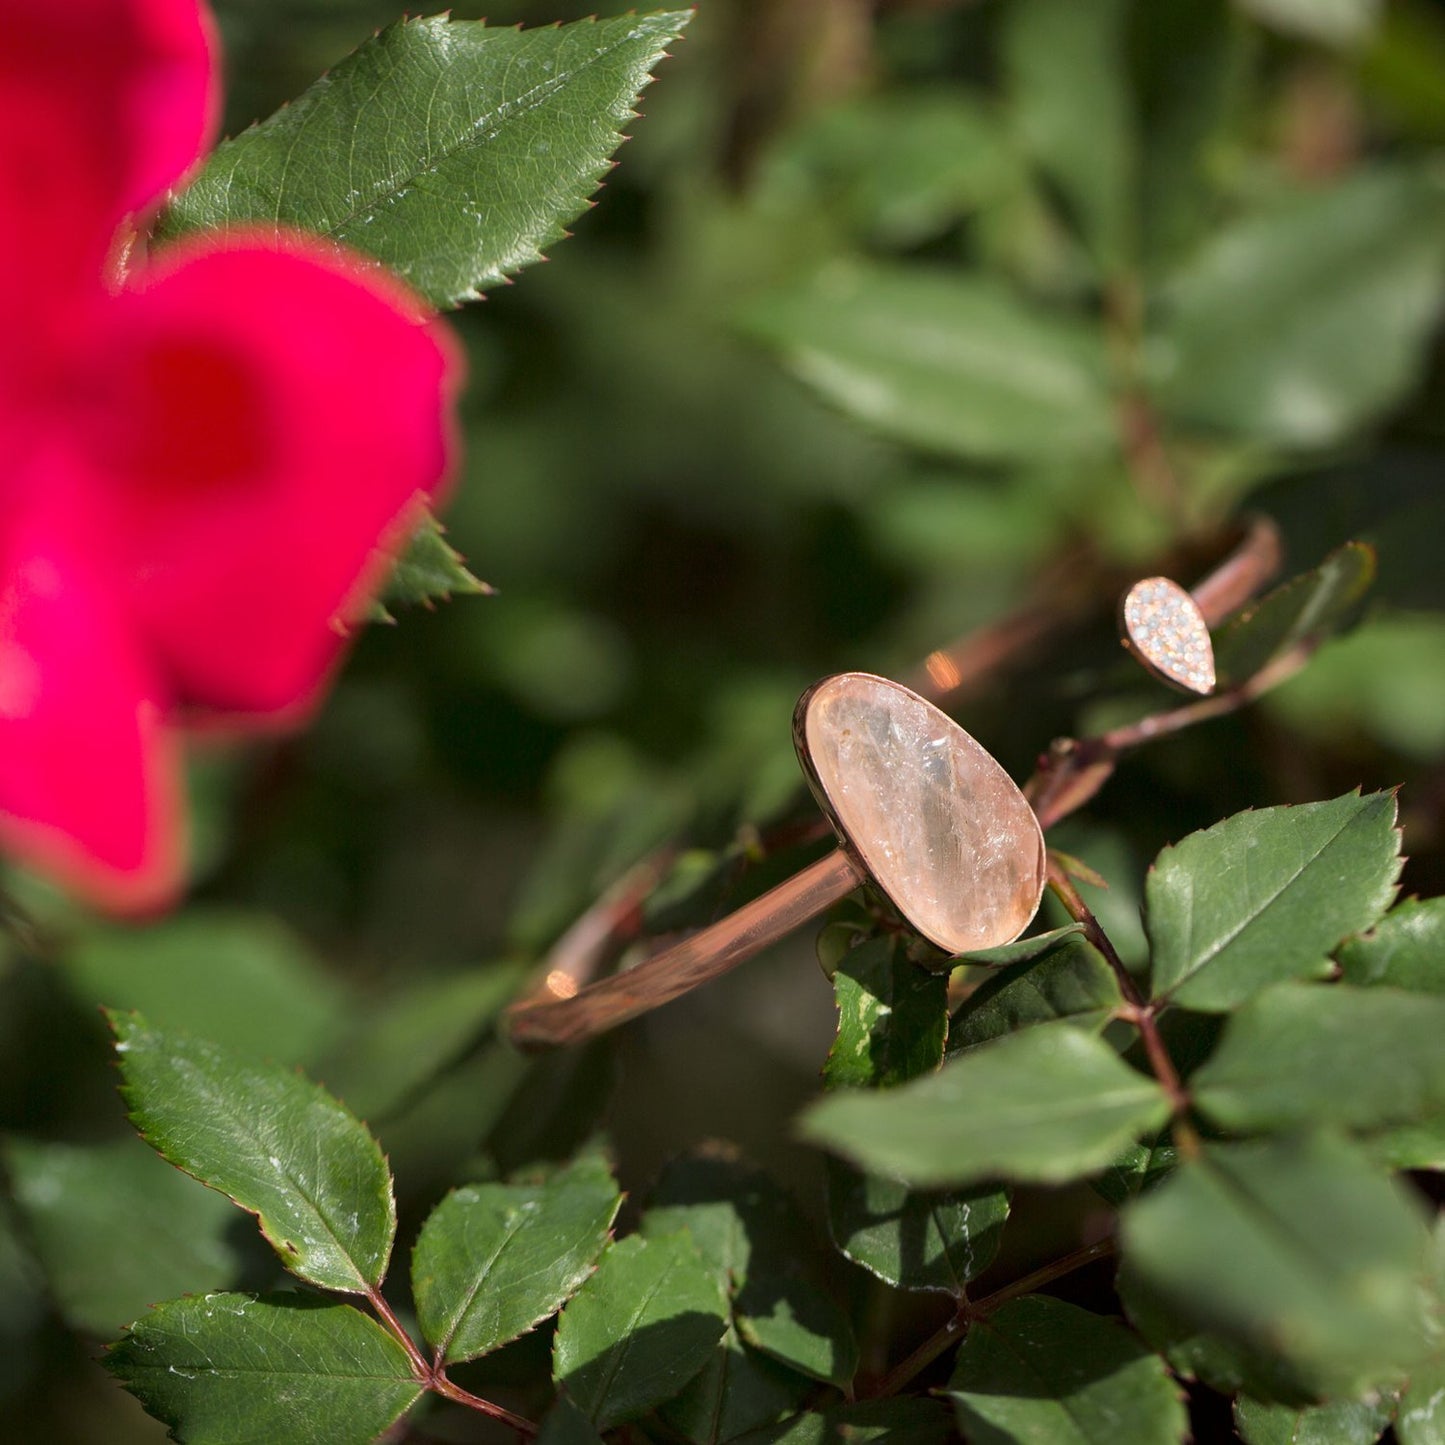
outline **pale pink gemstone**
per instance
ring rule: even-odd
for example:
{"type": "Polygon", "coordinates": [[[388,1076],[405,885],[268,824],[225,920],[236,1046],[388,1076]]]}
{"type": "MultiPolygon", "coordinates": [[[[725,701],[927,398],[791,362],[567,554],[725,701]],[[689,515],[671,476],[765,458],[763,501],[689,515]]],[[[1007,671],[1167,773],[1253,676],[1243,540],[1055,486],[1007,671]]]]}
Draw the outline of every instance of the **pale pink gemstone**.
{"type": "Polygon", "coordinates": [[[842,837],[884,893],[918,932],[951,955],[996,946],[1016,939],[1037,913],[1045,880],[1045,849],[1039,825],[1026,799],[997,761],[952,719],[902,685],[864,673],[846,673],[822,681],[800,701],[796,730],[803,761],[842,837]]]}

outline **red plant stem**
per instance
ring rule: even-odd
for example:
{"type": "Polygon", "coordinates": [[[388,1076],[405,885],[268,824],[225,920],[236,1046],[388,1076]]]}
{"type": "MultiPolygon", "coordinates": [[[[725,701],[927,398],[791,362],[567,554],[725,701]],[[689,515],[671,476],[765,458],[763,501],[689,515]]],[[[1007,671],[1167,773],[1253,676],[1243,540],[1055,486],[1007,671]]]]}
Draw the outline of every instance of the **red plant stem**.
{"type": "Polygon", "coordinates": [[[1298,672],[1315,649],[1308,642],[1288,651],[1242,685],[1086,739],[1057,739],[1040,759],[1034,775],[1024,788],[1044,831],[1079,809],[1099,792],[1124,754],[1141,745],[1181,731],[1200,722],[1234,713],[1298,672]]]}
{"type": "Polygon", "coordinates": [[[873,1390],[861,1394],[859,1398],[883,1398],[893,1394],[906,1385],[957,1342],[969,1325],[986,1317],[1013,1299],[1031,1292],[1096,1260],[1108,1257],[1117,1251],[1113,1238],[1107,1238],[1073,1252],[1037,1269],[976,1302],[961,1301],[957,1310],[941,1327],[888,1373],[873,1390]]]}
{"type": "Polygon", "coordinates": [[[365,1296],[384,1328],[395,1338],[405,1351],[415,1380],[426,1389],[497,1420],[527,1439],[535,1438],[538,1428],[530,1421],[467,1391],[449,1380],[439,1362],[434,1364],[427,1360],[377,1288],[369,1285],[365,1296]]]}
{"type": "Polygon", "coordinates": [[[538,1433],[538,1427],[530,1421],[464,1389],[453,1382],[444,1374],[438,1372],[433,1378],[430,1386],[438,1395],[495,1419],[511,1429],[524,1439],[534,1439],[538,1433]]]}
{"type": "Polygon", "coordinates": [[[1158,1026],[1158,1006],[1144,997],[1132,975],[1128,972],[1111,941],[1054,854],[1048,859],[1048,883],[1072,918],[1083,925],[1085,938],[1102,954],[1118,981],[1127,1005],[1118,1012],[1139,1030],[1152,1072],[1168,1097],[1173,1115],[1172,1130],[1176,1145],[1185,1157],[1196,1157],[1200,1148],[1198,1136],[1186,1118],[1192,1102],[1170,1056],[1158,1026]]]}
{"type": "Polygon", "coordinates": [[[378,1289],[369,1285],[365,1296],[383,1326],[398,1342],[406,1353],[414,1375],[419,1382],[430,1385],[434,1371],[378,1289]]]}

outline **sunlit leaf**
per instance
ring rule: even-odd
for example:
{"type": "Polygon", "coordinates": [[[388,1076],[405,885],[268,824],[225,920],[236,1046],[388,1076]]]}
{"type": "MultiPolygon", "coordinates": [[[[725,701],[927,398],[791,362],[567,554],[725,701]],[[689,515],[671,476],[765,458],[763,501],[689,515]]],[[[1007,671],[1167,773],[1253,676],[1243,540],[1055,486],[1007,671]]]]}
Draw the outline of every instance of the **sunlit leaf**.
{"type": "Polygon", "coordinates": [[[211,1294],[164,1303],[139,1320],[105,1358],[104,1365],[187,1445],[232,1445],[236,1442],[284,1442],[288,1445],[369,1445],[419,1398],[421,1390],[403,1348],[376,1323],[350,1306],[299,1296],[255,1297],[241,1294],[211,1294]]]}
{"type": "Polygon", "coordinates": [[[1378,793],[1242,813],[1188,837],[1160,854],[1148,876],[1146,920],[1153,945],[1153,980],[1156,995],[1204,1012],[1231,1008],[1272,983],[1327,971],[1327,956],[1345,935],[1371,927],[1391,901],[1400,866],[1393,794],[1378,793]]]}
{"type": "Polygon", "coordinates": [[[438,16],[397,22],[363,45],[294,103],[217,148],[199,177],[169,206],[159,230],[165,239],[196,230],[298,227],[345,243],[381,260],[436,306],[457,305],[534,261],[584,209],[655,66],[691,18],[691,11],[675,11],[527,30],[500,28],[438,16]]]}
{"type": "Polygon", "coordinates": [[[386,1271],[396,1226],[390,1174],[374,1137],[338,1101],[294,1071],[253,1062],[186,1035],[153,1029],[138,1015],[110,1014],[130,1117],[149,1144],[166,1159],[256,1214],[263,1233],[288,1269],[316,1285],[357,1293],[379,1284],[386,1271]]]}

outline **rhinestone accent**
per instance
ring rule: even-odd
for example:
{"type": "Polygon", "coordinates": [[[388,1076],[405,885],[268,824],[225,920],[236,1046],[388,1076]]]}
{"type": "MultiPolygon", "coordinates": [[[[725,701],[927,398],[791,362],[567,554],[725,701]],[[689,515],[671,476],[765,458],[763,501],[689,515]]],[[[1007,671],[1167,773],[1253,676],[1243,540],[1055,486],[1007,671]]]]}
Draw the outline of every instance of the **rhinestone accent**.
{"type": "Polygon", "coordinates": [[[1190,593],[1168,578],[1155,577],[1139,581],[1128,591],[1123,604],[1123,619],[1127,644],[1142,664],[1166,682],[1202,696],[1211,693],[1217,685],[1214,658],[1207,623],[1190,593]]]}

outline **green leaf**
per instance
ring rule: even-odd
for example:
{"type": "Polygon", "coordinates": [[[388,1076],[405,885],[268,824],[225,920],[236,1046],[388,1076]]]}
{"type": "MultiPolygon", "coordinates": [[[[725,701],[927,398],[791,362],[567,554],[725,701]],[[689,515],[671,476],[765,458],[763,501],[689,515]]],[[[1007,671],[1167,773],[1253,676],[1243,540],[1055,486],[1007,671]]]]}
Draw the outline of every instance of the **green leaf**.
{"type": "Polygon", "coordinates": [[[376,1323],[350,1306],[297,1296],[256,1297],[238,1294],[211,1294],[163,1303],[137,1322],[104,1359],[105,1367],[186,1445],[234,1445],[238,1442],[283,1442],[287,1445],[369,1445],[416,1401],[422,1393],[403,1348],[376,1323]]]}
{"type": "Polygon", "coordinates": [[[1191,1078],[1190,1091],[1198,1108],[1226,1130],[1242,1133],[1293,1129],[1319,1124],[1366,1131],[1391,1123],[1425,1122],[1445,1108],[1445,1000],[1390,989],[1285,983],[1260,993],[1230,1018],[1217,1050],[1191,1078]]]}
{"type": "Polygon", "coordinates": [[[384,1278],[395,1231],[395,1210],[389,1173],[376,1141],[350,1112],[318,1086],[286,1068],[251,1063],[204,1041],[151,1028],[139,1015],[110,1014],[131,1120],[162,1157],[257,1215],[261,1230],[289,1270],[314,1284],[341,1291],[364,1292],[384,1278]]]}
{"type": "Polygon", "coordinates": [[[1326,638],[1347,621],[1376,577],[1376,550],[1367,544],[1352,541],[1332,552],[1319,566],[1283,584],[1230,619],[1213,637],[1217,675],[1224,685],[1239,684],[1259,673],[1267,664],[1303,642],[1326,638]]]}
{"type": "Polygon", "coordinates": [[[890,1091],[850,1091],[826,1097],[801,1116],[801,1135],[873,1172],[890,1175],[914,1186],[962,1185],[992,1177],[1055,1183],[1077,1178],[1107,1164],[1131,1139],[1163,1123],[1169,1109],[1159,1085],[1128,1067],[1108,1046],[1062,1022],[1042,1025],[990,1043],[946,1063],[938,1073],[890,1091]]]}
{"type": "Polygon", "coordinates": [[[1097,1193],[1116,1208],[1121,1208],[1131,1200],[1161,1182],[1177,1164],[1178,1153],[1166,1130],[1156,1137],[1132,1144],[1125,1149],[1114,1163],[1090,1182],[1097,1193]]]}
{"type": "Polygon", "coordinates": [[[992,1262],[1010,1207],[1006,1191],[984,1187],[965,1192],[911,1190],[900,1183],[861,1172],[840,1160],[829,1157],[827,1183],[829,1226],[835,1244],[849,1259],[897,1288],[938,1291],[960,1298],[965,1285],[992,1262]]]}
{"type": "Polygon", "coordinates": [[[499,964],[470,969],[462,973],[412,983],[400,990],[371,1001],[358,1027],[330,1054],[318,1071],[332,1091],[357,1113],[375,1121],[405,1108],[420,1089],[457,1062],[491,1031],[491,1025],[516,992],[530,965],[499,964]]]}
{"type": "Polygon", "coordinates": [[[825,398],[860,421],[897,440],[962,457],[1004,461],[1077,456],[1106,449],[1114,438],[1101,338],[1092,328],[1032,307],[992,282],[914,266],[887,267],[837,262],[797,288],[768,296],[751,306],[743,322],[751,333],[781,350],[792,370],[825,398]]]}
{"type": "Polygon", "coordinates": [[[846,952],[832,977],[839,1016],[838,1031],[822,1072],[827,1087],[862,1086],[889,1087],[934,1070],[942,1059],[948,1026],[948,978],[911,962],[901,938],[880,936],[846,952]]]}
{"type": "Polygon", "coordinates": [[[1247,1445],[1374,1445],[1390,1424],[1391,1404],[1383,1400],[1337,1402],[1304,1408],[1264,1403],[1242,1396],[1234,1404],[1234,1425],[1247,1445]]]}
{"type": "MultiPolygon", "coordinates": [[[[645,1238],[687,1232],[741,1314],[751,1310],[770,1318],[787,1292],[807,1280],[813,1253],[810,1229],[785,1191],[766,1174],[719,1150],[674,1161],[663,1171],[640,1225],[645,1238]]],[[[747,1347],[731,1323],[706,1367],[662,1411],[665,1420],[695,1441],[711,1445],[774,1421],[800,1403],[813,1386],[811,1379],[747,1347]]]]}
{"type": "Polygon", "coordinates": [[[707,1153],[671,1161],[660,1177],[640,1225],[648,1238],[688,1231],[705,1264],[716,1272],[728,1294],[737,1296],[753,1282],[795,1275],[812,1254],[812,1231],[785,1190],[767,1174],[717,1147],[707,1153]]]}
{"type": "Polygon", "coordinates": [[[743,1340],[766,1355],[808,1377],[843,1388],[849,1384],[858,1366],[858,1346],[848,1317],[828,1295],[802,1278],[770,1280],[767,1287],[750,1287],[738,1301],[735,1327],[743,1340]]]}
{"type": "Polygon", "coordinates": [[[1067,940],[1082,935],[1084,928],[1083,924],[1075,922],[1045,932],[1034,934],[994,948],[971,951],[948,960],[950,967],[965,964],[997,968],[1003,968],[1037,959],[1051,953],[1067,940]]]}
{"type": "Polygon", "coordinates": [[[1424,900],[1406,899],[1395,906],[1367,933],[1347,940],[1335,954],[1346,982],[1365,986],[1382,985],[1424,993],[1445,994],[1445,897],[1424,900]]]}
{"type": "Polygon", "coordinates": [[[1378,793],[1242,813],[1184,839],[1159,854],[1146,882],[1146,920],[1153,947],[1153,979],[1155,995],[1200,1011],[1225,1011],[1276,981],[1327,971],[1326,956],[1345,935],[1371,927],[1391,901],[1400,866],[1393,794],[1378,793]]]}
{"type": "Polygon", "coordinates": [[[582,1412],[566,1396],[560,1396],[545,1418],[538,1435],[536,1445],[602,1445],[602,1439],[582,1412]]]}
{"type": "Polygon", "coordinates": [[[936,1401],[915,1397],[866,1401],[858,1404],[838,1406],[825,1412],[808,1412],[772,1428],[755,1431],[739,1439],[738,1445],[948,1445],[956,1436],[944,1407],[936,1401]]]}
{"type": "Polygon", "coordinates": [[[291,105],[217,148],[201,174],[163,215],[159,233],[167,239],[198,230],[298,227],[355,247],[385,263],[437,307],[457,305],[534,261],[587,205],[652,70],[692,16],[687,10],[526,30],[492,28],[440,16],[395,23],[358,49],[291,105]]]}
{"type": "Polygon", "coordinates": [[[587,1156],[539,1185],[472,1184],[451,1192],[424,1223],[413,1255],[412,1278],[418,1319],[423,1335],[447,1364],[472,1359],[514,1339],[554,1313],[586,1281],[607,1240],[622,1198],[604,1161],[587,1156]]]}
{"type": "Polygon", "coordinates": [[[89,1006],[138,1011],[158,1026],[209,1039],[242,1054],[290,1063],[313,1059],[334,1040],[348,1002],[298,938],[272,915],[231,908],[192,906],[184,913],[144,928],[111,926],[86,933],[61,954],[60,964],[75,995],[89,1006]]]}
{"type": "Polygon", "coordinates": [[[998,194],[1013,178],[1019,165],[995,115],[974,92],[964,87],[914,84],[901,89],[860,95],[825,109],[780,136],[771,153],[763,159],[753,193],[759,203],[774,211],[793,210],[837,215],[847,229],[886,247],[912,247],[931,239],[998,194]]]}
{"type": "Polygon", "coordinates": [[[666,1423],[696,1445],[721,1445],[757,1428],[770,1425],[798,1407],[817,1385],[810,1379],[743,1345],[734,1326],[729,1325],[707,1365],[678,1395],[660,1407],[659,1414],[666,1423]]]}
{"type": "Polygon", "coordinates": [[[703,1263],[688,1233],[646,1238],[636,1234],[609,1247],[594,1274],[561,1312],[554,1350],[554,1377],[599,1429],[605,1430],[676,1395],[708,1362],[727,1324],[726,1299],[715,1272],[703,1263]]]}
{"type": "Polygon", "coordinates": [[[1412,386],[1420,370],[1445,283],[1445,245],[1440,224],[1441,195],[1434,178],[1407,170],[1364,169],[1331,187],[1289,197],[1215,234],[1165,292],[1162,330],[1154,341],[1160,401],[1179,418],[1276,445],[1319,446],[1336,441],[1389,407],[1412,386]]]}
{"type": "Polygon", "coordinates": [[[1062,194],[1087,244],[1106,273],[1124,268],[1134,248],[1135,125],[1126,76],[1125,0],[1098,0],[1082,5],[1073,0],[1019,0],[1003,16],[1003,54],[1009,82],[1010,111],[1024,148],[1062,194]]]}
{"type": "Polygon", "coordinates": [[[185,1292],[224,1287],[235,1279],[240,1261],[225,1237],[237,1218],[228,1201],[168,1166],[132,1135],[99,1145],[11,1139],[5,1144],[4,1159],[14,1199],[25,1218],[27,1235],[63,1315],[73,1326],[107,1338],[157,1300],[185,1292]]]}
{"type": "Polygon", "coordinates": [[[1441,1445],[1445,1440],[1445,1357],[1437,1355],[1425,1365],[1413,1371],[1408,1384],[1400,1398],[1395,1423],[1396,1434],[1400,1445],[1441,1445]]]}
{"type": "Polygon", "coordinates": [[[1263,23],[1292,35],[1337,46],[1349,46],[1364,40],[1375,26],[1382,11],[1381,0],[1236,0],[1241,8],[1263,23]]]}
{"type": "Polygon", "coordinates": [[[1306,667],[1269,695],[1266,706],[1271,714],[1305,739],[1321,739],[1329,746],[1340,746],[1362,733],[1387,750],[1399,752],[1412,761],[1432,763],[1445,747],[1445,619],[1438,612],[1373,612],[1359,626],[1318,653],[1306,667]]]}
{"type": "Polygon", "coordinates": [[[1423,1354],[1426,1344],[1422,1306],[1429,1240],[1416,1206],[1390,1179],[1344,1143],[1327,1138],[1284,1139],[1207,1147],[1200,1159],[1183,1161],[1171,1177],[1125,1212],[1122,1236],[1125,1258],[1180,1319],[1276,1361],[1321,1393],[1358,1397],[1395,1377],[1423,1354]]]}
{"type": "Polygon", "coordinates": [[[962,1004],[949,1024],[948,1052],[956,1054],[1005,1035],[1044,1023],[1061,1020],[1088,1032],[1099,1033],[1124,1001],[1113,970],[1093,946],[1075,935],[1069,935],[1064,942],[1038,959],[1021,962],[984,981],[962,1004]]]}
{"type": "Polygon", "coordinates": [[[442,525],[429,514],[415,528],[380,594],[372,603],[369,621],[391,621],[391,607],[432,606],[436,601],[448,601],[455,595],[491,595],[494,589],[474,576],[466,567],[462,556],[446,542],[442,525]]]}
{"type": "Polygon", "coordinates": [[[1011,1301],[991,1316],[972,1325],[960,1350],[948,1389],[962,1430],[973,1445],[1007,1445],[1011,1442],[1047,1445],[1175,1445],[1185,1437],[1188,1422],[1179,1391],[1158,1359],[1124,1326],[1051,1297],[1033,1295],[1011,1301]]]}

